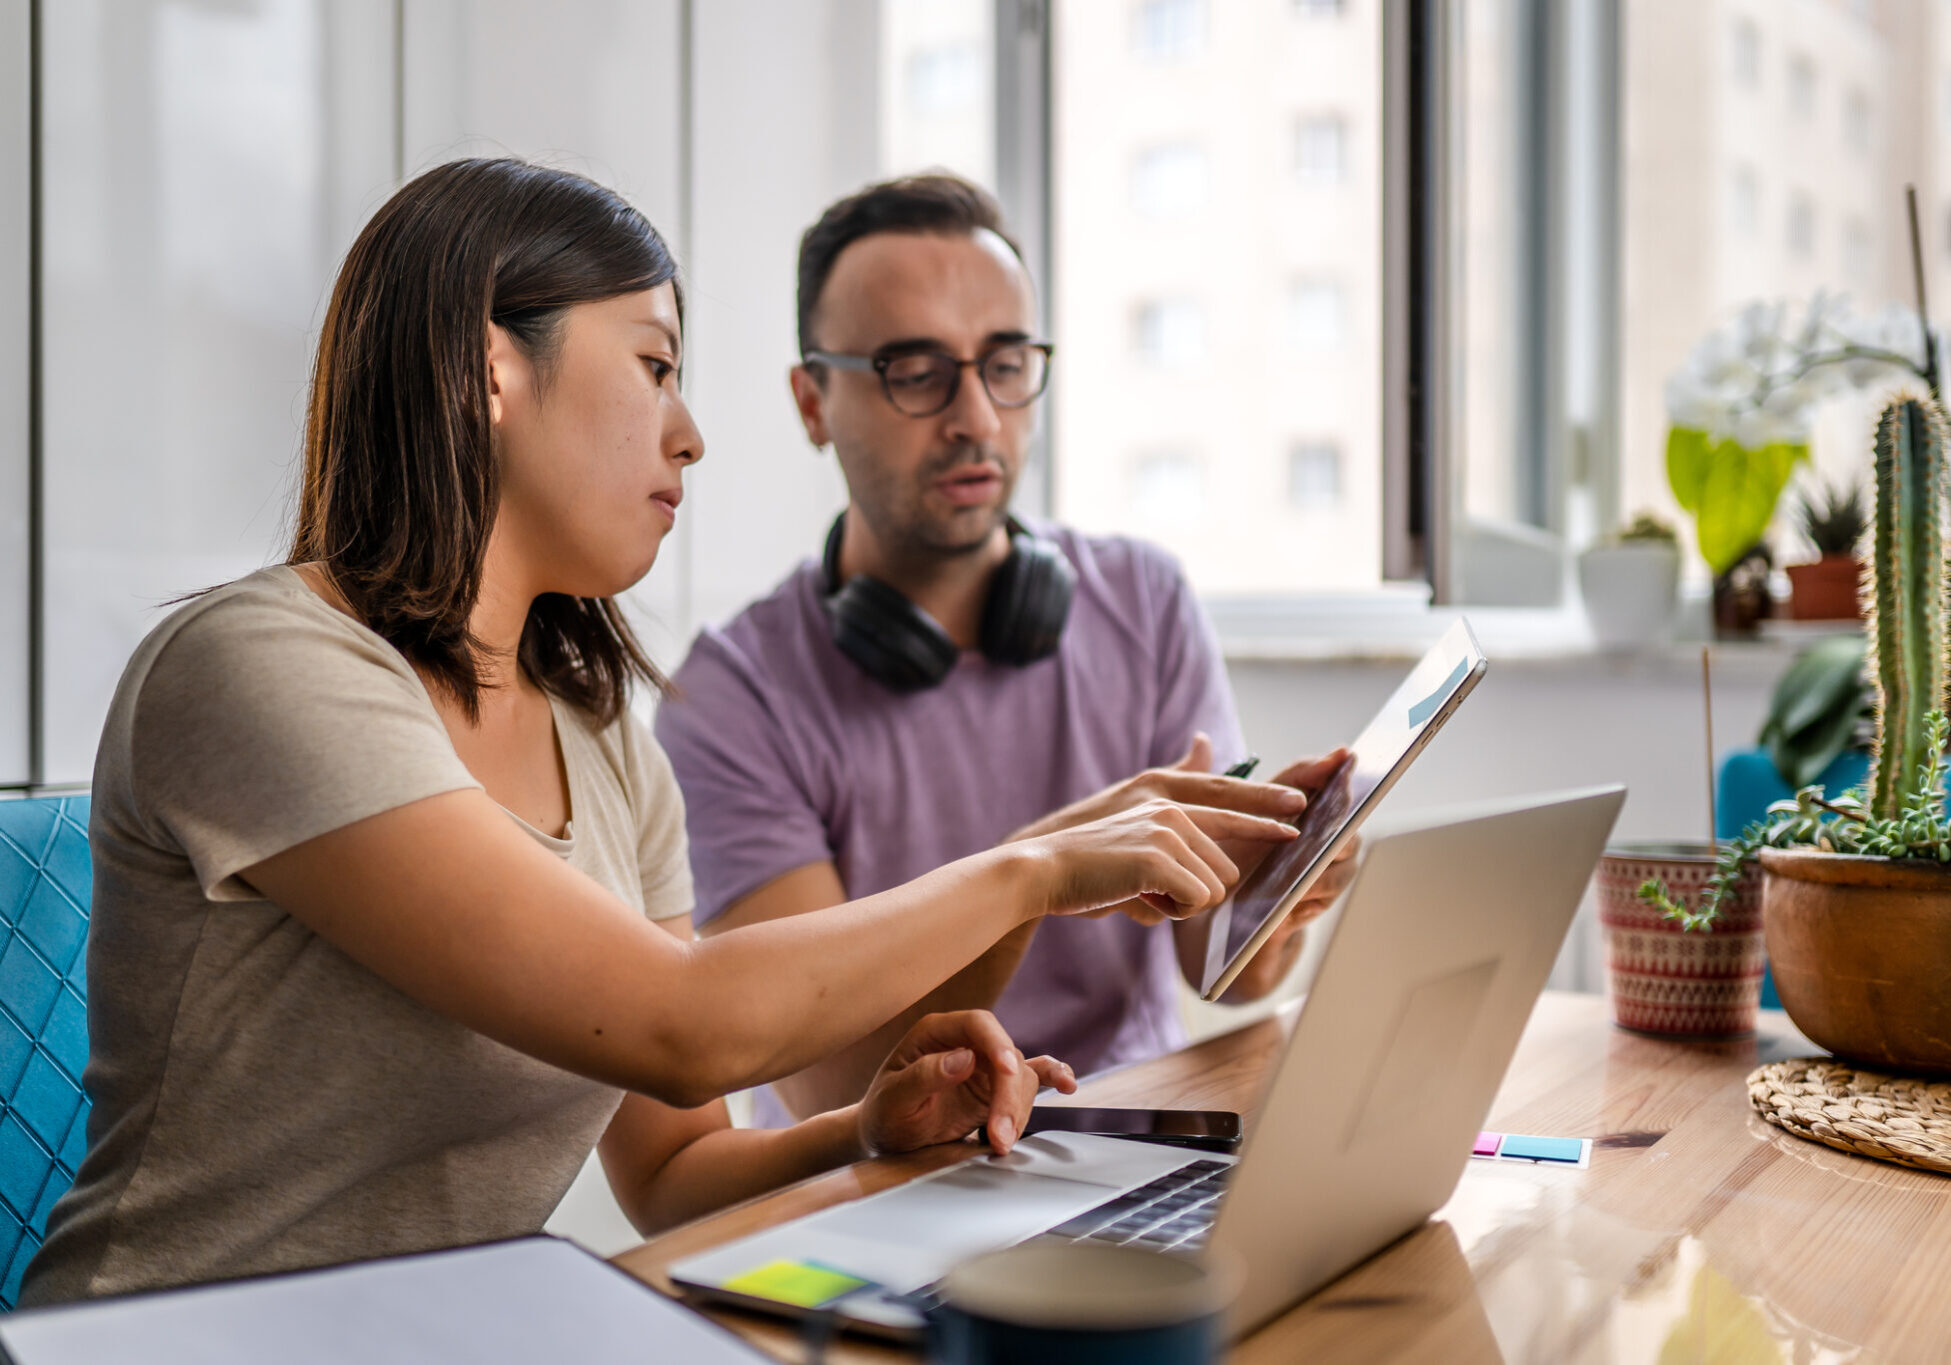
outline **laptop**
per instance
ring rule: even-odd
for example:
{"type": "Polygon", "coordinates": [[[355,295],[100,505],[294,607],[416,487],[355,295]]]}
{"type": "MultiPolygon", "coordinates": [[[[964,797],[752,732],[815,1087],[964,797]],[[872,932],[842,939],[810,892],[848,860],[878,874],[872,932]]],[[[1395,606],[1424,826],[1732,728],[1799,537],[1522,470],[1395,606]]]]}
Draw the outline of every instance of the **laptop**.
{"type": "Polygon", "coordinates": [[[1236,1158],[1091,1134],[1051,1133],[1024,1138],[1006,1158],[980,1157],[866,1198],[833,1207],[674,1263],[670,1278],[694,1296],[788,1314],[827,1313],[857,1330],[907,1338],[921,1329],[935,1283],[961,1259],[1035,1238],[1118,1242],[1178,1255],[1230,1254],[1246,1271],[1228,1330],[1244,1335],[1415,1228],[1450,1198],[1625,797],[1612,786],[1483,806],[1373,839],[1243,1150],[1236,1158]]]}

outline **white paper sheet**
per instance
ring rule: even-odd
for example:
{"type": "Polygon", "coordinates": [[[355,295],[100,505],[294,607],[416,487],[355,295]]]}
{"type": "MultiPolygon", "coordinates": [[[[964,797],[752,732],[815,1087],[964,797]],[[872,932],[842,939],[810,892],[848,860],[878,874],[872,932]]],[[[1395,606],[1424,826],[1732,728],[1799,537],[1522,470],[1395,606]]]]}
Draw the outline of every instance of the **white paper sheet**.
{"type": "Polygon", "coordinates": [[[695,1312],[656,1293],[566,1241],[537,1237],[439,1253],[67,1307],[34,1310],[0,1318],[0,1343],[15,1365],[58,1365],[139,1360],[152,1365],[384,1365],[446,1361],[531,1365],[551,1361],[752,1365],[767,1359],[695,1312]]]}

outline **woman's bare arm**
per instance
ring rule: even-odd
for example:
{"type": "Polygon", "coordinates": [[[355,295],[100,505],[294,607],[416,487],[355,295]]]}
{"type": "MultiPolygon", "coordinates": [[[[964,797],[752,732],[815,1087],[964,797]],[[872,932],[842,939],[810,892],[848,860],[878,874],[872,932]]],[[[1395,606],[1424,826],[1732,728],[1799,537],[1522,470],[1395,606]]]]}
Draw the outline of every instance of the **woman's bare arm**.
{"type": "Polygon", "coordinates": [[[736,930],[704,942],[681,943],[521,833],[485,793],[469,789],[427,798],[319,836],[244,870],[244,879],[334,945],[413,998],[473,1029],[554,1065],[686,1108],[801,1069],[900,1013],[1013,928],[1045,913],[1084,910],[1147,895],[1185,915],[1215,905],[1238,872],[1215,838],[1292,837],[1284,826],[1240,814],[1155,803],[1088,826],[978,854],[887,892],[826,911],[736,930]]]}

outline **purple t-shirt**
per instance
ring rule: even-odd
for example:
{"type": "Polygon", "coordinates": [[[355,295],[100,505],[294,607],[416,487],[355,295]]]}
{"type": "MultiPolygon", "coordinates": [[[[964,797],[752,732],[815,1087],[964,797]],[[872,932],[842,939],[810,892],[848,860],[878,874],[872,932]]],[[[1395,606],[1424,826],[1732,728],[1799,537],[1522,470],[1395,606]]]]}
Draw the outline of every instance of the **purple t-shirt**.
{"type": "MultiPolygon", "coordinates": [[[[723,629],[705,629],[675,679],[678,696],[661,704],[654,727],[684,790],[699,925],[779,875],[831,859],[850,897],[870,896],[996,844],[1038,817],[1144,770],[1180,759],[1197,730],[1210,734],[1221,767],[1242,753],[1237,719],[1213,631],[1172,559],[1145,543],[1037,526],[1060,545],[1078,571],[1077,593],[1057,653],[1027,667],[1002,666],[968,650],[940,687],[902,696],[864,675],[832,642],[818,565],[810,560],[723,629]]],[[[1046,918],[994,1010],[1027,1055],[1049,1052],[1085,1073],[1168,1051],[1184,1041],[1175,999],[1177,969],[1170,925],[1145,927],[1113,914],[1099,918],[1046,918]]],[[[761,1103],[762,1117],[781,1118],[777,1105],[761,1103]]]]}

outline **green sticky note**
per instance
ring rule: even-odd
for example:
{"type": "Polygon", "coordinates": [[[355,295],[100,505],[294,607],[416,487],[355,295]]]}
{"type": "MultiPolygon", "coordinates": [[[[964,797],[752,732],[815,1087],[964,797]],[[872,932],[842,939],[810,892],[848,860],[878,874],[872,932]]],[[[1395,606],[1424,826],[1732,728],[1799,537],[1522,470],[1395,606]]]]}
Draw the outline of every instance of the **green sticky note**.
{"type": "Polygon", "coordinates": [[[725,1290],[803,1308],[818,1308],[848,1293],[869,1285],[870,1281],[816,1263],[779,1260],[752,1270],[724,1283],[725,1290]]]}

